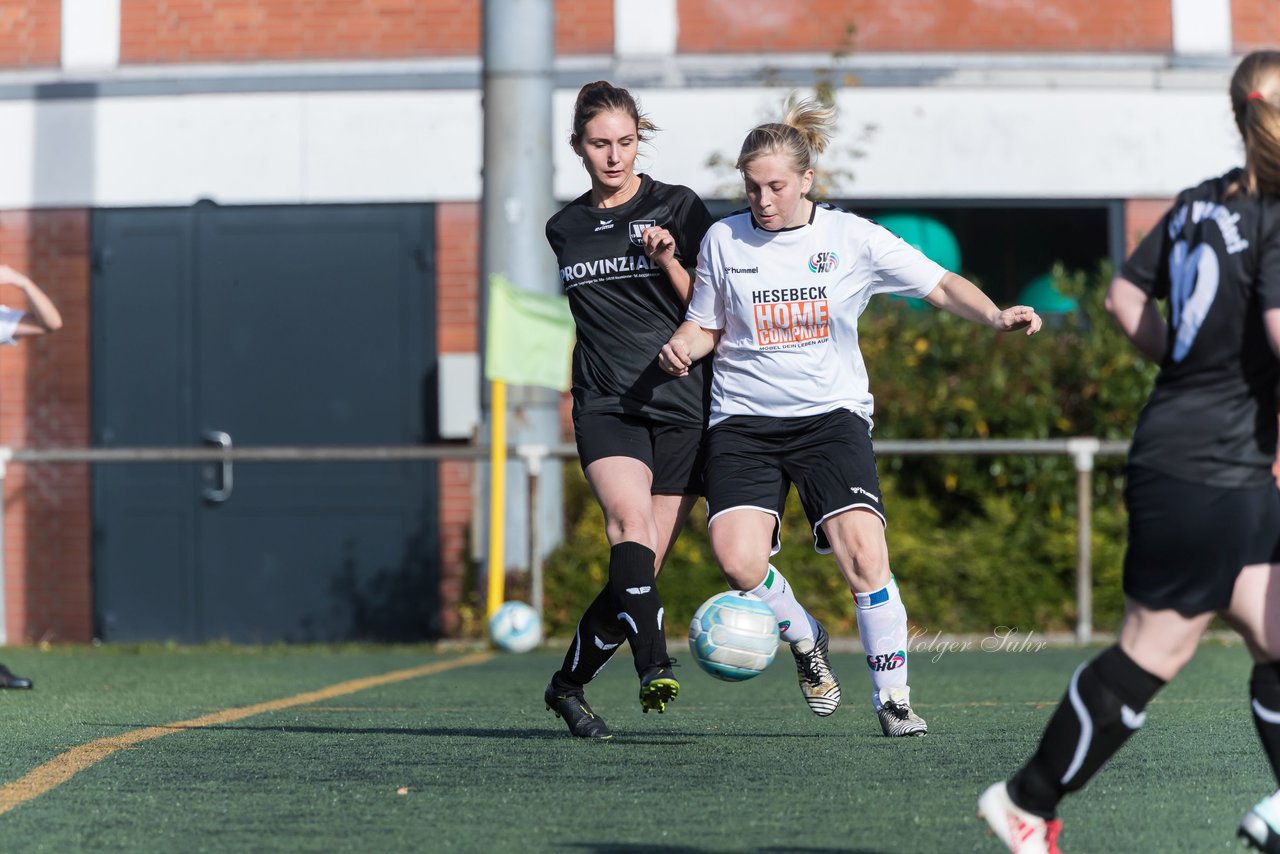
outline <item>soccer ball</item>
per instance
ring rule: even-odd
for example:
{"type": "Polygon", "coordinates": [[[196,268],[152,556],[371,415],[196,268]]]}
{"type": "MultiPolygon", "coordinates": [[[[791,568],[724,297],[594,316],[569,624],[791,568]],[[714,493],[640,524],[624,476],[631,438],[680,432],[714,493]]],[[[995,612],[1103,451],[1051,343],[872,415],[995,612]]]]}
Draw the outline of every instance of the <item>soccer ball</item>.
{"type": "Polygon", "coordinates": [[[530,605],[519,601],[506,601],[489,620],[489,631],[493,643],[500,648],[511,652],[520,653],[528,652],[538,646],[542,639],[542,628],[538,614],[530,605]]]}
{"type": "Polygon", "coordinates": [[[752,594],[740,591],[726,591],[710,598],[699,607],[690,624],[689,641],[692,654],[699,665],[712,676],[725,681],[742,681],[756,676],[770,664],[778,650],[779,638],[776,617],[768,605],[752,594]]]}

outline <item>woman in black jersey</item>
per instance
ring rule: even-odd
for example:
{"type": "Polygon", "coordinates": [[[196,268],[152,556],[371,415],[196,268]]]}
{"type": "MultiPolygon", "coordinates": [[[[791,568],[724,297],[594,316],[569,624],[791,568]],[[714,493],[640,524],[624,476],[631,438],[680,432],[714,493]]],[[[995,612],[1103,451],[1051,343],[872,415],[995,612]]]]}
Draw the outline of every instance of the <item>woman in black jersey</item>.
{"type": "MultiPolygon", "coordinates": [[[[1249,686],[1255,725],[1273,770],[1280,776],[1280,582],[1280,496],[1270,468],[1276,458],[1280,331],[1280,51],[1247,55],[1231,79],[1230,95],[1236,123],[1244,141],[1245,166],[1183,191],[1153,231],[1146,236],[1109,287],[1106,307],[1136,347],[1161,365],[1153,392],[1139,419],[1129,456],[1125,499],[1129,514],[1129,538],[1124,567],[1126,613],[1117,643],[1077,670],[1033,757],[1007,781],[990,786],[979,800],[979,813],[1013,852],[1055,852],[1060,826],[1055,810],[1067,793],[1080,789],[1143,723],[1147,702],[1189,661],[1215,613],[1241,634],[1255,662],[1249,686]],[[1155,301],[1168,301],[1167,322],[1155,301]]],[[[1249,811],[1239,833],[1263,851],[1280,851],[1280,796],[1278,792],[1249,811]]]]}
{"type": "Polygon", "coordinates": [[[576,324],[577,338],[573,359],[573,421],[581,465],[601,507],[611,548],[607,583],[582,616],[561,669],[554,674],[543,696],[548,708],[564,719],[573,736],[609,739],[610,730],[584,699],[583,686],[594,677],[624,640],[629,641],[639,679],[641,709],[661,711],[680,691],[666,647],[656,575],[701,489],[701,437],[705,422],[710,369],[698,364],[698,382],[686,384],[658,370],[653,357],[683,319],[699,244],[712,220],[703,202],[687,187],[664,184],[634,171],[637,148],[656,128],[639,110],[629,91],[597,81],[581,88],[575,106],[570,142],[590,176],[591,188],[548,220],[546,232],[576,324]]]}

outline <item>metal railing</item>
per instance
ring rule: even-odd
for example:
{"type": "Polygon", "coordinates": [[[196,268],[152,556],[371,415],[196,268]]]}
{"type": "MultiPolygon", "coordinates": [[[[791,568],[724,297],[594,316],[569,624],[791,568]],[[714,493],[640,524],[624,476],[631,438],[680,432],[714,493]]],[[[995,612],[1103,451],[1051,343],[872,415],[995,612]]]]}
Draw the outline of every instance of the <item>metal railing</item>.
{"type": "MultiPolygon", "coordinates": [[[[4,519],[4,485],[8,464],[109,463],[358,462],[431,461],[459,460],[488,461],[489,447],[481,445],[436,445],[432,446],[315,446],[172,448],[161,447],[73,448],[0,448],[0,520],[4,519]]],[[[1069,456],[1076,470],[1077,543],[1076,557],[1077,643],[1088,643],[1092,638],[1092,479],[1096,457],[1127,454],[1129,442],[1081,437],[1055,440],[889,440],[874,442],[876,456],[1069,456]]],[[[546,459],[575,459],[578,453],[572,444],[521,444],[510,448],[511,458],[522,461],[528,474],[527,511],[530,521],[538,518],[538,480],[546,459]]],[[[539,614],[543,613],[541,542],[537,524],[529,524],[526,558],[530,574],[532,604],[539,614]]],[[[0,524],[0,644],[7,642],[3,524],[0,524]]]]}

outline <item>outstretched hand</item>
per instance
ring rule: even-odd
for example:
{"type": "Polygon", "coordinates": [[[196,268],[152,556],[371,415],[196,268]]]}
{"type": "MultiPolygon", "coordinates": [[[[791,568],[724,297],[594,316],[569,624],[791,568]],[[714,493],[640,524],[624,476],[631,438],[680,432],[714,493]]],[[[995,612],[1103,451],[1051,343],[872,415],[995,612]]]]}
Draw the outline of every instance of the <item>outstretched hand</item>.
{"type": "Polygon", "coordinates": [[[1043,324],[1042,318],[1030,306],[1018,305],[1006,309],[1001,312],[995,325],[999,331],[1013,331],[1026,328],[1026,335],[1032,335],[1039,331],[1043,324]]]}

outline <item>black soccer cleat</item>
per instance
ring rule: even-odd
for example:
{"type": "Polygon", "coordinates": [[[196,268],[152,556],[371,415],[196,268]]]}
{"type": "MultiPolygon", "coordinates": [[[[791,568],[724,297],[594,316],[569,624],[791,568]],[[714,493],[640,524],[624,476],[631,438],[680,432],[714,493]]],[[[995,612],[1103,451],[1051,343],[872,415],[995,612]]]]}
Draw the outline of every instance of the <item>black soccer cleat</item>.
{"type": "Polygon", "coordinates": [[[31,679],[15,675],[4,665],[0,663],[0,689],[32,689],[33,683],[31,679]]]}
{"type": "Polygon", "coordinates": [[[664,712],[666,704],[677,697],[680,687],[671,670],[676,664],[675,659],[668,659],[645,670],[641,677],[639,697],[643,713],[653,709],[660,713],[664,712]]]}
{"type": "Polygon", "coordinates": [[[569,691],[557,690],[554,683],[548,685],[544,695],[546,707],[565,722],[573,736],[586,739],[607,740],[612,739],[612,734],[603,719],[596,715],[588,704],[582,691],[569,691]]]}

